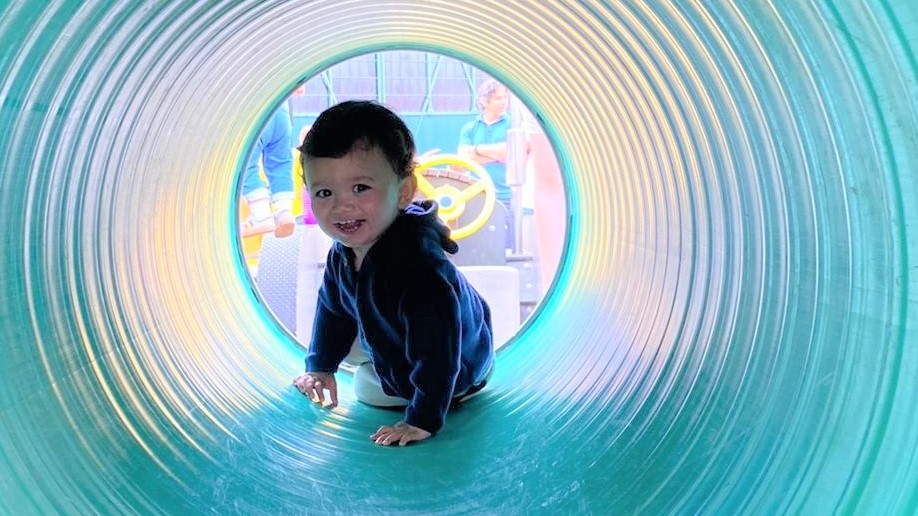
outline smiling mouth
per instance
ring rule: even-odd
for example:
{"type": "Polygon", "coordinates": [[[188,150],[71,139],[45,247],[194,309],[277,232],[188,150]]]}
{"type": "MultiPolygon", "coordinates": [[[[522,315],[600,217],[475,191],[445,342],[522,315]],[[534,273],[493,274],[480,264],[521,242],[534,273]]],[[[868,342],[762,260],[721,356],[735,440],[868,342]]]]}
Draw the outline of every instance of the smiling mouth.
{"type": "Polygon", "coordinates": [[[334,226],[340,231],[347,234],[356,232],[366,221],[362,219],[357,220],[349,220],[337,222],[334,223],[334,226]]]}

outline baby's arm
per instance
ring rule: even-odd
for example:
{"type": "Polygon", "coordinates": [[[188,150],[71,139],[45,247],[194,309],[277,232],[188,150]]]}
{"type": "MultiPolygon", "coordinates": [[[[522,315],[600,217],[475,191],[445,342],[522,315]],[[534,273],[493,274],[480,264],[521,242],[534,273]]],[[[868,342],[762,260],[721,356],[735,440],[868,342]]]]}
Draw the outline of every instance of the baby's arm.
{"type": "Polygon", "coordinates": [[[350,351],[357,333],[356,322],[346,313],[334,310],[326,299],[324,286],[320,291],[314,322],[311,343],[306,358],[306,370],[311,371],[335,373],[340,364],[350,351]]]}
{"type": "Polygon", "coordinates": [[[442,426],[452,398],[460,366],[460,348],[459,305],[457,297],[451,286],[444,278],[439,277],[430,281],[418,282],[425,287],[422,295],[409,295],[402,305],[405,312],[403,316],[408,326],[406,348],[408,360],[414,366],[409,379],[416,389],[405,414],[405,423],[435,434],[442,426]]]}
{"type": "Polygon", "coordinates": [[[324,390],[328,389],[332,406],[337,405],[337,387],[334,375],[340,363],[349,352],[357,332],[356,322],[348,311],[341,304],[341,295],[337,285],[338,267],[334,255],[330,252],[322,285],[319,290],[311,343],[306,358],[306,373],[294,379],[294,384],[303,394],[324,404],[324,390]]]}
{"type": "Polygon", "coordinates": [[[325,372],[334,373],[343,359],[347,356],[357,334],[357,325],[355,317],[342,302],[343,294],[339,287],[344,269],[348,266],[335,245],[329,252],[323,277],[323,282],[319,290],[309,351],[306,357],[307,371],[325,372]]]}

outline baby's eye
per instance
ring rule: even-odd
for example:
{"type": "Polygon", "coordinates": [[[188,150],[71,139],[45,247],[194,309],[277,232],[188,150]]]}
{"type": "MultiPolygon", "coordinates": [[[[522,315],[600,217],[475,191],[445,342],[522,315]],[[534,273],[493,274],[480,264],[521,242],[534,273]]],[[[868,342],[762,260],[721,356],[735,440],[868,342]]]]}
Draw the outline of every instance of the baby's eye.
{"type": "Polygon", "coordinates": [[[317,198],[326,198],[330,196],[331,195],[331,191],[327,189],[321,189],[316,191],[315,191],[313,195],[317,198]]]}
{"type": "Polygon", "coordinates": [[[363,184],[355,184],[353,188],[353,192],[355,193],[359,193],[370,189],[371,188],[367,185],[363,184]]]}

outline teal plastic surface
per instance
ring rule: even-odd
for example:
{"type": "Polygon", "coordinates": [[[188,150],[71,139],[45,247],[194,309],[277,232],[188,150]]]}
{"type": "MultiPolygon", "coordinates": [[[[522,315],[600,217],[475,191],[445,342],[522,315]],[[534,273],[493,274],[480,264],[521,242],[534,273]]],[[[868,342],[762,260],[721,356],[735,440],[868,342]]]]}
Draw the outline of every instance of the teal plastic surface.
{"type": "Polygon", "coordinates": [[[0,513],[9,514],[393,514],[917,514],[918,506],[918,180],[915,157],[918,146],[918,9],[913,2],[779,2],[421,1],[32,2],[0,1],[0,340],[0,513]],[[333,62],[368,50],[421,48],[463,58],[508,82],[541,119],[558,152],[568,189],[569,229],[565,260],[548,299],[499,360],[493,383],[481,397],[453,415],[436,439],[401,449],[376,447],[368,435],[399,415],[358,405],[344,375],[340,408],[328,412],[310,404],[288,384],[302,368],[303,350],[270,320],[245,274],[235,234],[235,186],[246,149],[269,108],[306,77],[333,62]]]}

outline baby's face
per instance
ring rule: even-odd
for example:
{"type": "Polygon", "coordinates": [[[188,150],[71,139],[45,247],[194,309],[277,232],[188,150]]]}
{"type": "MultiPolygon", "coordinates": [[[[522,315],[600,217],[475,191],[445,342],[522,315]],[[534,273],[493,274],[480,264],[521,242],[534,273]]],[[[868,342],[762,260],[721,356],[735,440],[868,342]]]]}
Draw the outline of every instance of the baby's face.
{"type": "Polygon", "coordinates": [[[410,202],[414,194],[413,176],[400,180],[378,147],[368,150],[356,148],[341,158],[314,158],[306,165],[305,176],[314,214],[321,229],[331,237],[354,250],[356,256],[361,260],[369,249],[396,218],[398,211],[410,202]]]}

